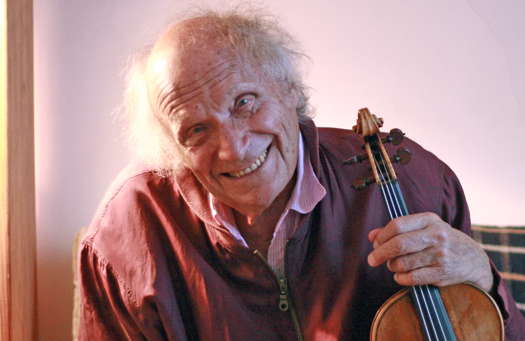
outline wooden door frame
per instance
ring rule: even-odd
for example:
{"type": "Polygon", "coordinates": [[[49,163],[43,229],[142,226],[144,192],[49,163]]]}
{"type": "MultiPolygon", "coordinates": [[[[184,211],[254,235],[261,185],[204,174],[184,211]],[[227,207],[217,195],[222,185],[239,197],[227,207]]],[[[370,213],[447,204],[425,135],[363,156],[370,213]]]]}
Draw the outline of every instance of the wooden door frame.
{"type": "Polygon", "coordinates": [[[33,75],[33,0],[1,0],[0,9],[0,144],[0,341],[36,341],[36,287],[35,282],[36,248],[34,152],[33,75]]]}

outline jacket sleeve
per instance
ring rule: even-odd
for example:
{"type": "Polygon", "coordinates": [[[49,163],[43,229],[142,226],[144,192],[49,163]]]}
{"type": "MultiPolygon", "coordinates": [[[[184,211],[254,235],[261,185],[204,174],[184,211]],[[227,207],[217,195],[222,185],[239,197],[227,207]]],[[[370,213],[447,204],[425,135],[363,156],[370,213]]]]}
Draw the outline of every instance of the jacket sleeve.
{"type": "MultiPolygon", "coordinates": [[[[496,302],[502,314],[504,320],[506,341],[525,340],[525,318],[518,308],[505,282],[491,261],[492,272],[494,277],[494,283],[490,294],[496,302]]],[[[458,228],[468,235],[472,237],[471,226],[468,208],[463,190],[457,177],[447,166],[444,177],[444,196],[443,219],[448,222],[451,226],[458,228]]]]}
{"type": "Polygon", "coordinates": [[[104,259],[99,257],[90,244],[83,244],[79,254],[80,276],[80,308],[79,341],[86,341],[96,340],[100,341],[121,340],[139,341],[146,340],[133,318],[129,308],[129,292],[118,279],[111,267],[104,259]]]}
{"type": "MultiPolygon", "coordinates": [[[[91,244],[84,242],[81,248],[79,256],[80,292],[80,317],[78,333],[80,341],[164,341],[168,340],[179,341],[188,341],[185,326],[179,311],[172,312],[169,319],[159,316],[159,309],[154,303],[146,302],[142,299],[137,299],[135,293],[121,280],[108,261],[99,255],[96,250],[91,244]]],[[[172,302],[172,306],[176,306],[176,302],[172,302]]]]}

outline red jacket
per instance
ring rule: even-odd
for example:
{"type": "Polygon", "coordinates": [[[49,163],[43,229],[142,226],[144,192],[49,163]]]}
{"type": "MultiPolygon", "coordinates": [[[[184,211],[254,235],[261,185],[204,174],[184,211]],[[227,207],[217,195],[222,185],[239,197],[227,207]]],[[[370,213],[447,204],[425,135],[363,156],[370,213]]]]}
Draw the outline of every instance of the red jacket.
{"type": "MultiPolygon", "coordinates": [[[[298,330],[305,340],[368,340],[371,321],[379,306],[400,288],[385,267],[371,268],[365,260],[372,248],[366,237],[371,229],[386,225],[388,215],[376,184],[358,192],[350,186],[355,177],[370,176],[367,163],[344,166],[342,161],[353,155],[362,153],[360,138],[347,130],[315,127],[311,120],[300,125],[314,171],[328,193],[311,213],[304,216],[294,236],[287,244],[286,257],[287,283],[278,283],[270,268],[253,250],[243,247],[222,226],[217,226],[209,211],[206,192],[188,170],[180,170],[170,177],[163,177],[152,171],[129,168],[116,180],[102,204],[80,248],[81,306],[80,339],[85,341],[102,340],[222,340],[298,340],[298,330]],[[291,304],[285,312],[278,306],[283,303],[291,304]],[[208,233],[212,228],[218,233],[208,233]]],[[[451,170],[433,155],[407,139],[403,144],[412,152],[412,160],[408,165],[396,167],[407,205],[411,212],[433,211],[451,225],[468,233],[470,224],[468,210],[460,184],[451,170]]],[[[525,323],[500,278],[495,276],[499,294],[495,298],[505,311],[507,340],[519,340],[520,335],[525,335],[525,323]]]]}

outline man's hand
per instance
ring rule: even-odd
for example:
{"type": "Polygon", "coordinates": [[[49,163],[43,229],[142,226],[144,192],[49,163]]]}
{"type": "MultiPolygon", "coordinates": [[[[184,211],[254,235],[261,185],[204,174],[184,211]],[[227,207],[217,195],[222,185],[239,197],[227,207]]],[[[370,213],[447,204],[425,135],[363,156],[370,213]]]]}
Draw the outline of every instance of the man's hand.
{"type": "Polygon", "coordinates": [[[467,235],[453,228],[433,213],[420,213],[393,219],[384,227],[371,230],[367,238],[373,243],[374,249],[368,256],[369,265],[375,267],[387,262],[388,269],[394,273],[394,280],[401,285],[408,286],[431,284],[438,286],[450,285],[469,281],[488,291],[492,290],[493,278],[488,257],[479,245],[467,235]]]}

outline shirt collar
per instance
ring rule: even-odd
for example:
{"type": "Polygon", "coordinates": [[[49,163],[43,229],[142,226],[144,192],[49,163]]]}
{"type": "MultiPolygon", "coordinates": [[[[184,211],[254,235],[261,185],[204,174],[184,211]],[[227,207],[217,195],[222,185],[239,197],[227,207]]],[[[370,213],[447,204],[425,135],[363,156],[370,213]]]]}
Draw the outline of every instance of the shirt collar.
{"type": "Polygon", "coordinates": [[[320,183],[313,170],[310,160],[309,153],[305,153],[305,147],[302,134],[299,134],[299,144],[298,142],[299,149],[298,153],[297,176],[296,184],[289,200],[289,208],[303,214],[311,212],[320,200],[325,196],[326,192],[325,188],[320,183]]]}

